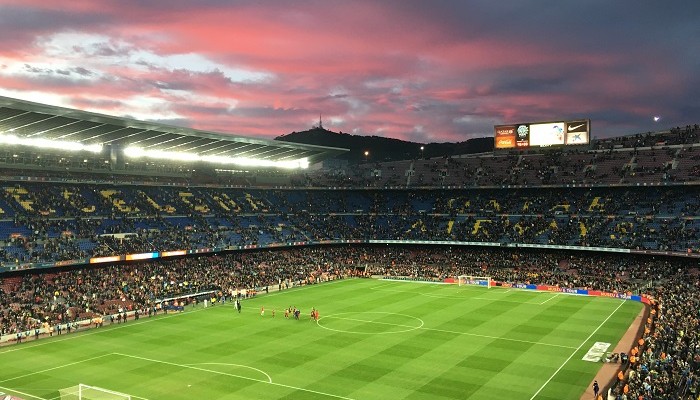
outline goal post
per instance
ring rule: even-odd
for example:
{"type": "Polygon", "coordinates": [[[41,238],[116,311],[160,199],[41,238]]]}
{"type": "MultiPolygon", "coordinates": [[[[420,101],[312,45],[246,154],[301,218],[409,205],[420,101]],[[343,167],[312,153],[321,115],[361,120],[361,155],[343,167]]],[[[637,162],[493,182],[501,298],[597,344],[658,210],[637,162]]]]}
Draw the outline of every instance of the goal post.
{"type": "Polygon", "coordinates": [[[127,394],[114,391],[99,387],[82,384],[63,389],[59,389],[60,400],[131,400],[131,396],[127,394]]]}
{"type": "Polygon", "coordinates": [[[487,288],[491,288],[491,283],[492,281],[490,276],[485,276],[463,275],[457,276],[458,286],[463,286],[467,285],[474,286],[483,286],[487,288]]]}

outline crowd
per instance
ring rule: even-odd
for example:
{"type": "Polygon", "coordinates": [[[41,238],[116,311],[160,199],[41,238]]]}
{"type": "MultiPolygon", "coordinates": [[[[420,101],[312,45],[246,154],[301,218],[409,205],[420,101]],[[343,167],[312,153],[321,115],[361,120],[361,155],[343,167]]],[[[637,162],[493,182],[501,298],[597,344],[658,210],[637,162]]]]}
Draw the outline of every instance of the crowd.
{"type": "Polygon", "coordinates": [[[661,144],[666,145],[680,145],[697,143],[700,138],[700,125],[695,124],[693,125],[687,125],[683,127],[675,127],[666,132],[661,132],[631,135],[599,140],[594,141],[592,147],[596,149],[602,149],[618,147],[631,148],[649,147],[661,144]]]}
{"type": "Polygon", "coordinates": [[[647,321],[643,336],[639,338],[638,343],[624,359],[618,380],[611,390],[611,395],[616,399],[682,399],[695,400],[700,392],[700,293],[698,289],[700,282],[697,276],[688,276],[682,268],[663,275],[664,283],[648,287],[648,292],[656,301],[652,307],[651,316],[647,321]]]}
{"type": "Polygon", "coordinates": [[[593,253],[581,254],[559,251],[449,247],[383,246],[343,247],[311,247],[272,251],[250,251],[104,267],[42,272],[27,272],[16,276],[0,278],[0,330],[4,334],[36,328],[42,323],[55,324],[124,310],[147,309],[165,298],[184,298],[190,294],[213,291],[217,297],[229,296],[239,290],[256,291],[271,286],[281,289],[294,285],[352,276],[378,275],[416,279],[440,280],[461,275],[488,275],[496,281],[556,285],[561,287],[594,289],[608,291],[643,293],[655,300],[652,313],[634,359],[630,357],[620,384],[611,389],[622,398],[624,389],[627,398],[652,399],[685,399],[699,390],[700,356],[700,281],[696,262],[691,260],[593,253]]]}
{"type": "Polygon", "coordinates": [[[180,188],[135,186],[126,188],[43,183],[17,185],[10,190],[0,191],[0,209],[7,218],[0,220],[0,261],[17,264],[82,259],[101,256],[200,248],[226,248],[250,245],[332,240],[382,240],[391,239],[515,243],[604,247],[685,252],[700,252],[700,187],[580,188],[538,189],[442,190],[256,190],[213,188],[191,189],[184,198],[180,188]]]}
{"type": "Polygon", "coordinates": [[[227,296],[238,290],[254,290],[273,285],[290,286],[354,274],[355,270],[341,251],[308,249],[304,251],[293,251],[273,253],[259,252],[234,253],[193,258],[183,258],[97,268],[82,268],[43,273],[27,273],[12,277],[0,277],[0,333],[4,334],[35,329],[45,322],[52,324],[69,322],[126,309],[130,310],[143,309],[157,304],[158,300],[183,297],[190,294],[211,291],[216,292],[218,297],[227,296]]]}
{"type": "Polygon", "coordinates": [[[301,172],[292,177],[289,186],[374,188],[391,187],[468,187],[519,186],[538,187],[544,185],[570,185],[574,184],[603,185],[697,182],[697,175],[693,164],[683,161],[695,156],[700,130],[690,127],[688,133],[675,133],[640,135],[595,142],[589,147],[571,147],[538,151],[514,151],[510,153],[499,153],[426,159],[368,163],[333,169],[325,169],[301,172]]]}

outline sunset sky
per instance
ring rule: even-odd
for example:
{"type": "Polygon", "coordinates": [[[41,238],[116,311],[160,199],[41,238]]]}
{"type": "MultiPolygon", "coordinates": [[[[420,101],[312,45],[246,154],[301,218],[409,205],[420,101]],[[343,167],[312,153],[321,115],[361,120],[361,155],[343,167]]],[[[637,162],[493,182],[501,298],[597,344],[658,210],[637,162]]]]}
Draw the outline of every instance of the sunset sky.
{"type": "Polygon", "coordinates": [[[322,113],[324,126],[333,131],[390,137],[426,143],[452,141],[492,135],[494,124],[591,117],[593,137],[608,137],[700,122],[700,1],[562,0],[523,1],[517,0],[278,1],[186,0],[151,1],[45,0],[0,0],[0,95],[37,102],[240,135],[268,138],[312,127],[322,113]]]}

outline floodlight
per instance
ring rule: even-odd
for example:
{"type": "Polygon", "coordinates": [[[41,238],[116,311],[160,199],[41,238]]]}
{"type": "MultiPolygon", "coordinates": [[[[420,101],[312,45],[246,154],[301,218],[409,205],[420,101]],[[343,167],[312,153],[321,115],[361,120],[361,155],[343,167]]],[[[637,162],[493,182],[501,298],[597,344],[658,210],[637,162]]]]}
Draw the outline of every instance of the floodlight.
{"type": "Polygon", "coordinates": [[[0,132],[0,144],[29,146],[32,147],[63,150],[74,151],[87,151],[95,153],[98,153],[102,151],[102,145],[100,144],[85,145],[78,142],[58,141],[40,138],[25,138],[19,137],[13,134],[6,134],[6,132],[0,132]]]}
{"type": "Polygon", "coordinates": [[[308,159],[304,158],[292,160],[282,160],[278,161],[239,157],[233,157],[210,155],[199,155],[192,153],[176,152],[172,152],[156,150],[147,150],[136,147],[128,147],[124,149],[124,155],[128,157],[137,158],[141,157],[172,160],[188,162],[201,161],[217,164],[232,164],[245,166],[272,167],[290,169],[302,168],[303,169],[308,168],[309,164],[308,159]]]}

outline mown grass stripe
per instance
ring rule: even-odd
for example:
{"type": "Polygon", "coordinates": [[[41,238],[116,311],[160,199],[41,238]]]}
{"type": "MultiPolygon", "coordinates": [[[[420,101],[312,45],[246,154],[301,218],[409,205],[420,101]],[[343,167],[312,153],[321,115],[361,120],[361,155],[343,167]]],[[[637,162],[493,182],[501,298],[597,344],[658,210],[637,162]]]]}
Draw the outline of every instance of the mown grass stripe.
{"type": "MultiPolygon", "coordinates": [[[[383,288],[395,288],[398,293],[370,289],[384,283],[369,279],[356,279],[295,289],[245,300],[241,315],[228,306],[188,308],[184,313],[153,318],[0,349],[0,380],[32,374],[3,384],[2,392],[14,388],[27,394],[26,398],[57,399],[58,389],[82,382],[154,400],[181,400],[193,398],[254,398],[263,400],[328,398],[318,392],[349,398],[373,400],[391,398],[424,399],[447,399],[466,398],[480,400],[502,398],[527,399],[550,377],[554,367],[561,364],[599,321],[621,303],[616,300],[561,296],[539,305],[553,294],[396,282],[383,288]],[[309,321],[307,314],[312,306],[321,309],[321,324],[333,324],[337,331],[326,330],[309,321]],[[302,308],[302,321],[285,320],[281,309],[290,305],[302,308]],[[176,364],[168,365],[114,355],[80,362],[108,352],[132,355],[176,364]],[[332,319],[342,312],[351,320],[332,319]],[[270,385],[268,377],[287,386],[270,385]],[[268,312],[274,307],[278,313],[273,320],[268,312]],[[258,314],[262,305],[266,308],[265,318],[258,314]],[[214,372],[192,370],[190,365],[214,372]],[[359,329],[366,335],[346,331],[359,329]],[[69,368],[54,368],[73,363],[69,368]]],[[[538,398],[572,398],[582,393],[598,366],[571,358],[539,393],[538,398]]],[[[640,304],[625,303],[595,334],[595,339],[613,343],[625,332],[640,304]]]]}

